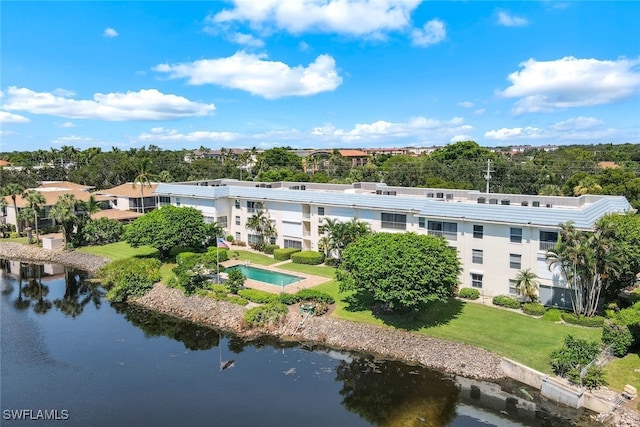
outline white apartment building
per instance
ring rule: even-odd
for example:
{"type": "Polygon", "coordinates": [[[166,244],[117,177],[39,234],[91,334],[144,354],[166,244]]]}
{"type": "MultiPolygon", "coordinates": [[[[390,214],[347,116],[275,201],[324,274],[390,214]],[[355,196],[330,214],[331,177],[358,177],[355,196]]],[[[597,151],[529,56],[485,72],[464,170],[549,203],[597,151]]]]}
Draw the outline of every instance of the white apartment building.
{"type": "Polygon", "coordinates": [[[571,220],[577,229],[590,230],[598,219],[609,213],[623,213],[632,209],[626,198],[619,196],[586,195],[578,197],[568,197],[483,193],[473,190],[458,190],[393,187],[378,183],[355,183],[351,185],[289,182],[262,183],[223,179],[218,180],[166,184],[160,183],[156,190],[160,205],[190,206],[201,210],[208,221],[216,221],[237,240],[253,243],[256,239],[245,226],[248,218],[254,213],[259,202],[264,205],[279,234],[274,242],[282,247],[296,247],[305,250],[318,250],[319,227],[326,218],[348,221],[355,217],[368,223],[372,230],[380,232],[412,232],[442,236],[457,250],[462,267],[460,286],[476,288],[485,296],[515,294],[515,276],[523,269],[530,269],[538,275],[540,283],[540,299],[544,304],[565,307],[570,306],[570,296],[566,285],[557,270],[549,270],[544,254],[557,242],[560,224],[571,220]]]}

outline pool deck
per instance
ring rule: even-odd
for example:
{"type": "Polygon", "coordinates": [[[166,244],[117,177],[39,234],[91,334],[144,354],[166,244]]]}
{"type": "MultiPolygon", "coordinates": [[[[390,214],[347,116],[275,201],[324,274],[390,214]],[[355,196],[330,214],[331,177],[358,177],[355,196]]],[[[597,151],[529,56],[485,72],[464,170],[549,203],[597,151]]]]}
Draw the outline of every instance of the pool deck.
{"type": "MultiPolygon", "coordinates": [[[[230,260],[220,263],[224,268],[239,265],[243,265],[300,277],[304,279],[294,283],[286,285],[284,287],[250,279],[246,279],[244,287],[261,290],[273,293],[285,293],[294,294],[300,290],[310,288],[332,280],[330,278],[292,271],[282,269],[278,268],[274,265],[263,265],[253,264],[240,260],[230,260]]],[[[283,263],[277,263],[277,265],[289,263],[284,261],[283,263]]]]}

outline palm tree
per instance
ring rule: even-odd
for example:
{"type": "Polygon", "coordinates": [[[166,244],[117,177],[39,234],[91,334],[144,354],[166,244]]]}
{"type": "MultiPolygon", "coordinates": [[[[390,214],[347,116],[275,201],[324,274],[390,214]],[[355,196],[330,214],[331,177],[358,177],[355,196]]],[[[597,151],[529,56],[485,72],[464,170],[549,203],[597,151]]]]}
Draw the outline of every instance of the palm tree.
{"type": "Polygon", "coordinates": [[[145,213],[144,194],[144,189],[145,185],[150,188],[152,187],[151,180],[153,176],[150,171],[151,159],[147,158],[143,158],[138,162],[137,167],[138,171],[132,185],[135,189],[137,184],[140,184],[141,204],[141,209],[143,214],[145,213]]]}
{"type": "Polygon", "coordinates": [[[340,222],[339,220],[330,218],[324,218],[324,221],[320,228],[320,232],[324,234],[326,238],[322,243],[327,255],[333,255],[335,259],[340,260],[342,252],[347,245],[355,241],[360,237],[365,235],[371,232],[370,228],[368,224],[355,218],[347,222],[340,222]]]}
{"type": "Polygon", "coordinates": [[[538,195],[555,196],[561,196],[563,195],[561,187],[557,185],[551,184],[547,184],[540,188],[538,195]]]}
{"type": "Polygon", "coordinates": [[[56,222],[61,224],[63,232],[63,238],[65,246],[66,247],[70,236],[79,219],[78,214],[78,201],[73,194],[68,193],[60,196],[58,200],[51,210],[50,215],[56,222]]]}
{"type": "Polygon", "coordinates": [[[256,210],[254,214],[247,219],[246,228],[250,230],[253,230],[258,237],[258,241],[255,248],[261,251],[265,244],[265,239],[269,239],[272,237],[277,236],[277,232],[269,216],[269,214],[261,202],[256,202],[256,210]]]}
{"type": "Polygon", "coordinates": [[[537,275],[529,269],[519,271],[515,279],[516,289],[520,295],[527,297],[532,302],[537,301],[537,291],[539,286],[539,282],[537,280],[537,275]]]}
{"type": "Polygon", "coordinates": [[[166,170],[162,170],[158,175],[158,177],[159,181],[164,182],[170,182],[174,181],[174,179],[170,172],[166,170]]]}
{"type": "Polygon", "coordinates": [[[594,177],[588,176],[578,182],[578,184],[573,189],[574,196],[578,196],[586,194],[597,194],[603,189],[594,177]]]}
{"type": "Polygon", "coordinates": [[[16,231],[18,234],[20,233],[18,217],[18,212],[17,208],[16,197],[24,192],[24,188],[22,185],[15,183],[10,183],[5,186],[3,190],[3,194],[6,195],[11,196],[12,202],[13,200],[14,211],[16,218],[16,231]]]}
{"type": "Polygon", "coordinates": [[[87,214],[90,216],[95,213],[101,210],[101,206],[100,202],[97,201],[94,195],[90,195],[89,199],[88,200],[85,204],[87,214]]]}
{"type": "Polygon", "coordinates": [[[21,195],[27,202],[27,207],[33,210],[34,217],[34,221],[36,237],[36,244],[39,240],[38,222],[40,207],[46,203],[45,196],[44,198],[43,194],[35,190],[27,190],[21,195]]]}

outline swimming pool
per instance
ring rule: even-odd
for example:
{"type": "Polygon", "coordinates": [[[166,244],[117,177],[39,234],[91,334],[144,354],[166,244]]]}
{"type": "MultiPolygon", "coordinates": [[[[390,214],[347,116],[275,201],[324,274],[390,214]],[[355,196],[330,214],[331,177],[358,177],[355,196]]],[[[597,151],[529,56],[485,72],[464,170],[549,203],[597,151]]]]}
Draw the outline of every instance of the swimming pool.
{"type": "Polygon", "coordinates": [[[226,268],[225,272],[229,272],[231,270],[238,270],[244,274],[247,279],[254,280],[280,286],[287,285],[303,280],[305,278],[292,275],[263,269],[244,265],[237,265],[235,266],[226,268]]]}

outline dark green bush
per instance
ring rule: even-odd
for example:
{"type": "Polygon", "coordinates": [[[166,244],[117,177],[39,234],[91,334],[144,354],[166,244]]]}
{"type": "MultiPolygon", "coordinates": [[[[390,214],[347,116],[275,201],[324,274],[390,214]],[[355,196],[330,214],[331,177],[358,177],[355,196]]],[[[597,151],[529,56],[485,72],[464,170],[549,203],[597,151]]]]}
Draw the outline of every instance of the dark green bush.
{"type": "Polygon", "coordinates": [[[326,293],[319,291],[311,289],[304,289],[299,291],[295,294],[299,301],[312,301],[321,303],[322,302],[329,304],[335,303],[334,298],[330,295],[326,293]]]}
{"type": "Polygon", "coordinates": [[[267,254],[273,254],[275,250],[279,249],[280,248],[279,245],[273,244],[266,244],[264,248],[264,253],[267,254]]]}
{"type": "Polygon", "coordinates": [[[100,218],[95,220],[91,220],[83,227],[82,232],[84,239],[88,245],[102,245],[115,242],[120,241],[124,232],[124,226],[117,220],[106,218],[100,218]]]}
{"type": "Polygon", "coordinates": [[[231,294],[237,294],[239,290],[245,284],[246,277],[241,271],[236,269],[231,269],[228,274],[228,278],[225,284],[229,287],[231,294]]]}
{"type": "Polygon", "coordinates": [[[634,340],[632,335],[627,325],[618,324],[614,321],[606,321],[602,333],[602,341],[605,346],[611,346],[614,355],[618,357],[622,357],[626,355],[634,340]]]}
{"type": "Polygon", "coordinates": [[[230,243],[234,241],[235,240],[233,235],[227,235],[226,237],[226,241],[230,243]]]}
{"type": "Polygon", "coordinates": [[[295,304],[299,301],[298,297],[294,294],[292,294],[282,293],[278,295],[278,300],[282,303],[286,305],[291,305],[295,304]]]}
{"type": "Polygon", "coordinates": [[[295,253],[300,252],[301,250],[297,248],[286,248],[282,249],[278,249],[274,250],[273,255],[274,255],[274,259],[281,261],[287,260],[290,259],[291,255],[295,253]]]}
{"type": "Polygon", "coordinates": [[[135,297],[142,296],[152,288],[154,283],[159,281],[161,277],[160,272],[160,261],[152,258],[138,259],[133,259],[129,258],[113,262],[102,268],[96,275],[102,279],[103,286],[109,290],[106,298],[113,302],[124,302],[130,297],[135,297]]]}
{"type": "Polygon", "coordinates": [[[304,251],[300,252],[291,254],[291,260],[295,263],[299,264],[316,265],[321,264],[324,260],[324,254],[316,251],[304,251]]]}
{"type": "Polygon", "coordinates": [[[461,288],[459,292],[459,297],[467,299],[474,300],[478,299],[480,297],[480,293],[478,289],[472,288],[461,288]]]}
{"type": "Polygon", "coordinates": [[[177,246],[172,248],[171,248],[169,252],[169,256],[170,258],[174,258],[179,254],[185,252],[197,252],[196,249],[189,247],[177,246]]]}
{"type": "Polygon", "coordinates": [[[513,297],[504,295],[498,295],[500,296],[495,296],[491,302],[495,305],[502,306],[508,308],[516,309],[520,308],[520,301],[513,297]]]}
{"type": "Polygon", "coordinates": [[[542,316],[542,320],[553,322],[559,322],[562,318],[563,311],[559,309],[555,308],[551,308],[547,310],[546,311],[542,316]]]}
{"type": "Polygon", "coordinates": [[[522,305],[522,311],[526,314],[536,316],[541,316],[545,314],[546,310],[544,306],[542,304],[538,303],[526,303],[522,305]]]}
{"type": "Polygon", "coordinates": [[[561,316],[562,320],[568,323],[588,327],[602,327],[604,324],[604,317],[600,316],[587,317],[585,316],[577,316],[572,313],[565,312],[561,316]]]}
{"type": "Polygon", "coordinates": [[[330,257],[326,258],[325,259],[324,264],[328,266],[334,267],[338,265],[339,261],[338,259],[330,257]]]}
{"type": "Polygon", "coordinates": [[[572,369],[580,370],[594,360],[599,355],[599,344],[596,342],[592,342],[582,339],[576,339],[571,334],[565,337],[563,348],[553,351],[550,355],[550,363],[555,374],[561,376],[567,376],[572,369]]]}
{"type": "Polygon", "coordinates": [[[255,303],[264,304],[276,301],[278,299],[278,295],[274,294],[268,292],[255,289],[242,289],[238,291],[238,295],[250,301],[255,303]]]}
{"type": "Polygon", "coordinates": [[[218,259],[219,262],[223,262],[229,260],[229,252],[227,249],[221,248],[216,248],[214,245],[213,247],[209,247],[207,251],[208,254],[212,254],[213,259],[218,259]]]}
{"type": "Polygon", "coordinates": [[[270,303],[250,309],[245,313],[245,320],[250,326],[257,327],[268,325],[274,325],[280,323],[288,311],[287,306],[277,301],[272,301],[270,303]]]}
{"type": "Polygon", "coordinates": [[[179,265],[183,265],[189,263],[191,260],[199,258],[199,254],[195,254],[194,252],[188,252],[184,251],[186,252],[181,252],[176,255],[175,259],[177,264],[179,265]]]}

